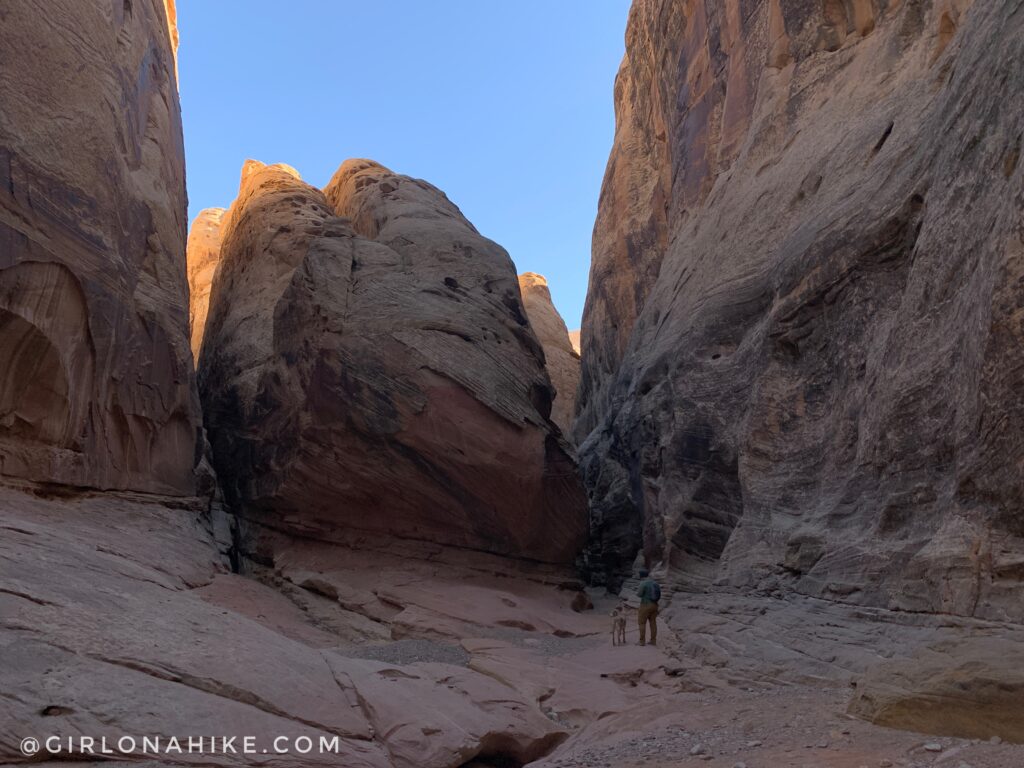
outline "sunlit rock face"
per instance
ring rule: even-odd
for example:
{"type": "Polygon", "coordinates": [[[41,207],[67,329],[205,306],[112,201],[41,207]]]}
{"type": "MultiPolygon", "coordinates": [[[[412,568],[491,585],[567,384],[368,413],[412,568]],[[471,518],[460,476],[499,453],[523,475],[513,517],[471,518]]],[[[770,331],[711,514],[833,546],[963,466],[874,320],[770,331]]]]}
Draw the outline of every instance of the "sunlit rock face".
{"type": "Polygon", "coordinates": [[[1024,258],[1020,214],[1024,190],[1024,165],[1020,161],[1024,107],[1024,17],[1017,2],[759,3],[637,0],[630,15],[626,55],[616,86],[617,130],[600,202],[586,315],[577,438],[595,509],[594,570],[613,578],[628,568],[638,550],[694,585],[713,580],[759,590],[792,589],[828,598],[914,610],[1022,619],[1024,463],[1024,258]]]}
{"type": "Polygon", "coordinates": [[[551,417],[566,436],[570,434],[575,404],[576,390],[578,386],[580,365],[578,352],[574,349],[565,324],[552,301],[547,281],[542,275],[529,272],[519,275],[519,284],[525,309],[532,329],[541,343],[545,355],[546,367],[555,391],[551,417]]]}
{"type": "Polygon", "coordinates": [[[0,461],[0,474],[5,480],[178,494],[192,493],[199,415],[188,337],[187,290],[184,259],[185,229],[184,158],[175,71],[173,3],[162,0],[104,3],[59,0],[41,5],[27,0],[6,0],[0,11],[0,278],[0,461]]]}
{"type": "Polygon", "coordinates": [[[187,246],[187,272],[190,292],[189,319],[192,352],[194,360],[198,363],[208,311],[210,292],[221,252],[221,236],[226,210],[222,208],[208,208],[201,211],[196,217],[189,231],[187,246]]]}
{"type": "Polygon", "coordinates": [[[523,311],[512,263],[503,249],[480,235],[441,191],[422,181],[395,174],[369,160],[346,161],[323,193],[301,181],[292,168],[248,163],[222,235],[220,262],[212,287],[200,368],[200,388],[217,471],[235,511],[245,519],[330,541],[354,530],[440,543],[551,562],[571,562],[582,545],[586,524],[585,499],[569,447],[549,419],[553,392],[543,365],[543,353],[523,311]]]}

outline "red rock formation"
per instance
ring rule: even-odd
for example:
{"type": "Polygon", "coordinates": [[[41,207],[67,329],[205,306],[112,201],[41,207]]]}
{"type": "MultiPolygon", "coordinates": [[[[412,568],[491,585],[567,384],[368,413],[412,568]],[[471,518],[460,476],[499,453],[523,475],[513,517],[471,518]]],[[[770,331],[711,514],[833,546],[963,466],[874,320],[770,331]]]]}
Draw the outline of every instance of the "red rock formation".
{"type": "Polygon", "coordinates": [[[347,161],[323,193],[303,183],[291,168],[248,163],[223,238],[220,264],[212,290],[200,371],[201,391],[217,469],[228,498],[242,516],[328,540],[352,529],[399,537],[433,541],[545,561],[571,562],[580,548],[586,527],[584,499],[570,450],[548,420],[552,396],[541,349],[524,314],[511,261],[500,247],[482,237],[440,191],[425,182],[394,174],[370,161],[347,161]]]}
{"type": "Polygon", "coordinates": [[[220,258],[222,229],[226,210],[222,208],[208,208],[201,211],[194,220],[189,232],[187,246],[187,271],[190,291],[189,318],[192,351],[194,360],[198,363],[208,311],[210,290],[220,258]]]}
{"type": "Polygon", "coordinates": [[[638,0],[631,12],[627,53],[616,88],[618,128],[601,200],[585,324],[578,435],[600,527],[595,569],[627,571],[638,548],[693,580],[718,579],[747,588],[800,590],[817,596],[922,611],[1024,618],[1018,595],[1024,538],[1018,515],[1024,499],[1024,407],[1019,396],[1024,357],[1021,305],[1024,250],[1020,228],[1024,167],[1019,161],[1024,110],[1024,17],[1010,0],[816,4],[638,0]]]}
{"type": "Polygon", "coordinates": [[[0,382],[0,475],[9,480],[178,494],[192,493],[199,413],[187,340],[186,285],[184,270],[185,202],[183,147],[175,77],[173,2],[142,0],[132,3],[53,2],[45,6],[26,0],[8,0],[0,13],[0,304],[0,356],[6,363],[0,382]]]}
{"type": "Polygon", "coordinates": [[[567,437],[570,433],[575,407],[576,390],[579,382],[580,361],[564,322],[553,303],[546,279],[537,273],[519,274],[519,284],[525,309],[532,328],[544,350],[546,368],[556,391],[552,407],[552,419],[567,437]]]}
{"type": "Polygon", "coordinates": [[[583,323],[584,335],[590,327],[596,331],[585,339],[576,428],[577,441],[591,432],[608,407],[611,382],[619,368],[634,323],[657,276],[666,236],[665,210],[672,166],[667,157],[665,119],[669,106],[662,102],[680,92],[672,66],[659,70],[652,51],[666,49],[664,63],[678,57],[682,40],[683,9],[681,3],[656,4],[639,2],[632,6],[626,35],[627,51],[615,82],[616,131],[599,200],[599,212],[592,238],[593,253],[583,323]]]}

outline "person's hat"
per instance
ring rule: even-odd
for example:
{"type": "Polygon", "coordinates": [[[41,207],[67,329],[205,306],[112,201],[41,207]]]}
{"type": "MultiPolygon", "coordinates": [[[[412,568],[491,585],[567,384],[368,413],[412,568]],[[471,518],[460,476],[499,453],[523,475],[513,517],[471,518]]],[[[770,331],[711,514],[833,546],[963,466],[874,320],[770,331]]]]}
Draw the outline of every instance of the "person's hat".
{"type": "Polygon", "coordinates": [[[648,569],[642,568],[639,571],[639,576],[641,577],[645,577],[649,575],[648,569]]]}

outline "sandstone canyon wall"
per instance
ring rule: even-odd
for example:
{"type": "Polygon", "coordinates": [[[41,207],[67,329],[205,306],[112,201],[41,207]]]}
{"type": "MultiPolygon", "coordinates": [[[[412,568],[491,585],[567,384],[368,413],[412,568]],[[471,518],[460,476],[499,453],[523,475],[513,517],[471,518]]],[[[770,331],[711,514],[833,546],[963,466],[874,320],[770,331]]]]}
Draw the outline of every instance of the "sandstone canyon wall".
{"type": "MultiPolygon", "coordinates": [[[[93,764],[107,753],[25,754],[25,737],[168,738],[287,739],[292,749],[257,760],[286,767],[447,768],[621,764],[781,764],[797,753],[818,764],[1024,765],[1024,748],[988,738],[1024,740],[1024,635],[1008,622],[919,612],[937,610],[1018,619],[1022,334],[1021,145],[1024,33],[1020,0],[829,4],[637,1],[619,88],[619,129],[598,225],[579,426],[596,513],[598,570],[620,575],[640,548],[690,585],[721,579],[722,589],[666,591],[658,646],[610,646],[607,615],[619,597],[578,588],[569,564],[585,532],[583,502],[569,448],[551,422],[552,386],[509,257],[474,229],[438,189],[363,160],[344,163],[324,194],[287,167],[248,163],[232,210],[204,212],[193,229],[186,275],[180,131],[173,77],[173,4],[166,0],[3,0],[0,12],[0,349],[7,363],[0,392],[0,485],[39,485],[0,490],[0,764],[93,764]],[[190,497],[198,425],[186,321],[191,321],[219,475],[254,548],[245,575],[229,572],[211,472],[202,498],[190,497]],[[892,726],[987,741],[927,741],[843,717],[854,680],[853,713],[892,726]],[[333,739],[337,752],[299,751],[297,737],[333,739]]],[[[131,755],[144,765],[252,765],[248,753],[186,754],[131,755]]]]}
{"type": "Polygon", "coordinates": [[[546,368],[555,389],[555,395],[551,417],[566,436],[570,436],[575,407],[575,399],[579,381],[580,361],[578,352],[574,348],[564,321],[553,304],[546,279],[539,274],[527,272],[519,275],[519,284],[526,313],[532,328],[541,343],[544,352],[546,368]]]}
{"type": "MultiPolygon", "coordinates": [[[[472,671],[459,639],[524,630],[556,639],[593,631],[588,618],[572,611],[581,593],[565,587],[585,530],[584,498],[569,448],[548,418],[552,394],[538,343],[525,320],[511,263],[501,249],[480,237],[436,189],[361,163],[354,171],[361,190],[367,176],[405,188],[392,204],[367,200],[370,190],[338,192],[336,204],[361,208],[364,223],[377,218],[381,242],[357,236],[318,191],[306,189],[291,169],[248,167],[235,225],[227,212],[205,212],[194,229],[186,274],[184,170],[174,56],[173,3],[168,0],[4,0],[0,5],[0,361],[0,692],[0,764],[93,763],[124,736],[169,740],[216,734],[237,743],[250,734],[334,739],[334,753],[275,755],[279,766],[343,765],[361,768],[454,768],[472,762],[524,764],[550,751],[569,734],[543,711],[530,683],[517,690],[489,672],[472,671]],[[239,462],[225,473],[227,489],[256,487],[275,512],[272,522],[289,533],[307,533],[327,507],[326,539],[344,516],[369,518],[365,546],[347,548],[285,535],[274,572],[237,576],[222,555],[230,540],[212,472],[195,472],[203,438],[188,330],[199,353],[210,306],[213,345],[206,383],[230,382],[214,399],[213,422],[229,430],[240,406],[251,419],[243,433],[216,433],[213,441],[239,462]],[[376,535],[392,524],[412,536],[420,524],[464,542],[560,564],[525,564],[482,553],[397,543],[383,552],[376,535]],[[362,645],[386,646],[402,635],[448,639],[416,655],[378,661],[362,645]],[[228,306],[209,301],[221,260],[224,233],[228,306]],[[25,744],[52,735],[63,743],[59,754],[31,754],[25,744]],[[439,518],[420,522],[400,514],[415,505],[439,518]],[[259,399],[232,403],[262,377],[259,399]],[[344,508],[346,492],[380,505],[344,508]],[[295,493],[277,511],[276,487],[295,493]],[[79,734],[96,747],[63,747],[79,734]],[[317,508],[306,501],[340,487],[317,508]],[[423,248],[403,249],[405,235],[423,248]],[[462,348],[464,334],[480,349],[462,348]]],[[[204,755],[169,753],[121,756],[151,765],[251,765],[253,758],[228,750],[204,755]]]]}
{"type": "Polygon", "coordinates": [[[217,473],[236,514],[271,527],[335,542],[351,531],[436,542],[548,562],[571,562],[581,548],[586,529],[585,500],[571,449],[549,419],[553,394],[541,348],[524,314],[513,265],[503,249],[480,235],[443,193],[425,182],[398,175],[370,161],[354,160],[344,163],[324,192],[305,184],[291,167],[246,163],[238,197],[227,214],[209,304],[198,377],[217,473]]]}
{"type": "Polygon", "coordinates": [[[173,25],[173,3],[162,0],[104,3],[56,0],[42,9],[38,3],[10,0],[0,11],[0,278],[0,356],[7,362],[0,383],[0,476],[9,481],[178,494],[192,493],[199,413],[187,336],[187,288],[184,269],[185,215],[184,159],[175,70],[176,32],[173,25]]]}
{"type": "Polygon", "coordinates": [[[220,259],[221,235],[225,222],[226,209],[221,208],[208,208],[201,211],[193,222],[188,235],[186,257],[189,288],[189,322],[192,354],[197,367],[208,313],[210,292],[215,272],[220,259]]]}
{"type": "Polygon", "coordinates": [[[831,3],[636,0],[630,15],[626,55],[616,83],[617,132],[601,196],[583,335],[583,368],[576,430],[597,533],[591,568],[615,582],[641,552],[691,586],[714,582],[757,591],[795,590],[815,596],[906,610],[1018,619],[1024,547],[1024,231],[1024,169],[1020,161],[1024,115],[1024,14],[1015,0],[919,0],[831,3]]]}

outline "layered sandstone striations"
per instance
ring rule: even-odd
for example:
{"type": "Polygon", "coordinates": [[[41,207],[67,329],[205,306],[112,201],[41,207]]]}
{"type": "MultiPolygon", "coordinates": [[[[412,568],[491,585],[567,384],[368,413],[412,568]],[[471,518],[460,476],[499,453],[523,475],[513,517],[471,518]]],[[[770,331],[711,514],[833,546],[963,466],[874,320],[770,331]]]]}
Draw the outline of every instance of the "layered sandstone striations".
{"type": "Polygon", "coordinates": [[[196,217],[189,231],[187,245],[187,271],[189,287],[189,321],[192,353],[197,366],[208,312],[210,292],[221,252],[221,236],[226,210],[222,208],[208,208],[201,211],[196,217]]]}
{"type": "Polygon", "coordinates": [[[627,51],[616,87],[617,131],[600,203],[586,316],[577,436],[595,510],[594,569],[613,578],[627,570],[638,550],[693,585],[713,580],[750,589],[799,591],[815,596],[907,610],[1019,619],[1024,533],[1020,512],[1024,498],[1024,242],[1020,214],[1024,196],[1024,164],[1020,163],[1024,111],[1024,15],[1013,0],[802,4],[637,0],[630,16],[627,51]]]}
{"type": "Polygon", "coordinates": [[[530,272],[519,275],[519,283],[524,305],[530,324],[543,348],[547,370],[555,391],[551,417],[566,436],[570,434],[574,412],[576,392],[579,381],[580,361],[578,352],[574,347],[564,321],[553,304],[546,279],[538,274],[530,272]]]}
{"type": "Polygon", "coordinates": [[[5,362],[0,387],[0,475],[9,480],[178,494],[192,493],[199,413],[188,346],[184,260],[185,226],[184,159],[175,72],[173,2],[154,0],[107,4],[59,0],[41,7],[27,0],[10,0],[0,13],[0,288],[0,358],[5,362]]]}
{"type": "Polygon", "coordinates": [[[544,354],[524,314],[512,262],[503,249],[480,235],[443,193],[425,182],[398,175],[368,160],[345,162],[324,193],[304,183],[292,168],[249,162],[223,232],[220,262],[211,291],[200,369],[200,388],[217,471],[229,501],[244,519],[332,541],[353,531],[436,542],[544,561],[569,562],[577,555],[585,532],[585,502],[571,450],[549,420],[553,391],[543,365],[544,354]]]}

